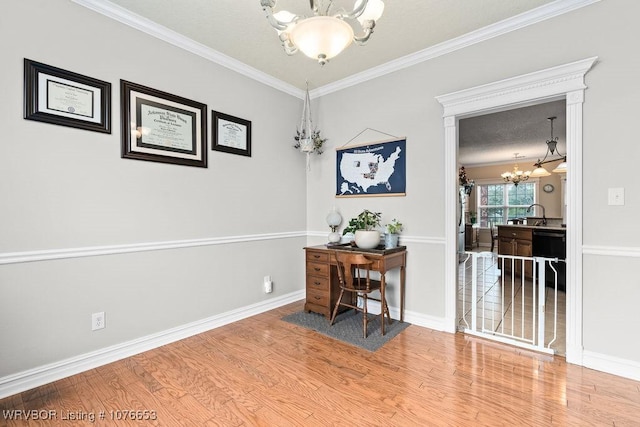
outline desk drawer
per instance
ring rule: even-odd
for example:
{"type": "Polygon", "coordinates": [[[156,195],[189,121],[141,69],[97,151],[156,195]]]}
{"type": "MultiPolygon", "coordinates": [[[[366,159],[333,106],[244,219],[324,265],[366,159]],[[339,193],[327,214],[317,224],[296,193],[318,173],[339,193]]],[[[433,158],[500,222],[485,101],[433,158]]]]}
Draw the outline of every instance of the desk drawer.
{"type": "Polygon", "coordinates": [[[328,263],[329,261],[329,253],[325,252],[307,251],[306,254],[306,261],[309,262],[328,263]]]}
{"type": "Polygon", "coordinates": [[[306,280],[306,286],[307,292],[312,289],[318,291],[329,292],[330,285],[330,281],[328,277],[322,277],[310,275],[307,275],[306,280]]]}
{"type": "Polygon", "coordinates": [[[324,263],[308,262],[306,267],[308,276],[309,275],[314,275],[318,276],[327,277],[329,276],[329,264],[324,263]]]}
{"type": "Polygon", "coordinates": [[[331,308],[329,302],[329,293],[327,292],[314,289],[307,287],[306,294],[306,302],[312,304],[324,307],[331,308]]]}

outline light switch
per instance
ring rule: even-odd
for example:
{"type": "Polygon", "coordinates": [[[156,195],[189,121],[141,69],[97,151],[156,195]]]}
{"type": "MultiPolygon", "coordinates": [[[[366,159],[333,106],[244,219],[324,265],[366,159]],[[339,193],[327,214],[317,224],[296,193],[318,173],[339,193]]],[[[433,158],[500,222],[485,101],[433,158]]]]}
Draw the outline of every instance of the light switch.
{"type": "Polygon", "coordinates": [[[608,191],[608,205],[624,205],[624,188],[609,188],[608,191]]]}

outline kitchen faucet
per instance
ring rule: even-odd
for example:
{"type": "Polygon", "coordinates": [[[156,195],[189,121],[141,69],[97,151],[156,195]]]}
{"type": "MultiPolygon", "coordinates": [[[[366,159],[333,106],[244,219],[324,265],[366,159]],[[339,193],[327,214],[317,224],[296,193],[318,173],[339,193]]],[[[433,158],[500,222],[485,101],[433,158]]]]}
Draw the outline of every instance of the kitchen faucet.
{"type": "Polygon", "coordinates": [[[536,206],[540,206],[542,209],[543,218],[542,223],[544,225],[548,224],[547,223],[545,207],[543,205],[535,203],[536,204],[531,204],[527,209],[526,211],[527,213],[531,211],[532,207],[536,206]]]}

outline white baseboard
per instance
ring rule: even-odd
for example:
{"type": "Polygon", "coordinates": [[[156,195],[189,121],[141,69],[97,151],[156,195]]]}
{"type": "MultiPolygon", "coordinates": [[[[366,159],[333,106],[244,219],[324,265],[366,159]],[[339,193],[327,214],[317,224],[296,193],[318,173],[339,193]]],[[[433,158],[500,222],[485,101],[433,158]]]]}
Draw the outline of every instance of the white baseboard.
{"type": "Polygon", "coordinates": [[[583,366],[589,368],[638,381],[640,381],[640,363],[633,361],[615,357],[585,350],[583,353],[583,366]]]}
{"type": "Polygon", "coordinates": [[[0,378],[0,399],[67,377],[171,343],[201,333],[217,328],[254,315],[262,313],[305,298],[305,291],[301,290],[286,295],[247,306],[154,334],[143,337],[64,360],[0,378]]]}
{"type": "MultiPolygon", "coordinates": [[[[405,314],[404,319],[405,321],[414,325],[423,327],[439,331],[448,332],[445,326],[447,323],[445,318],[430,316],[414,312],[405,310],[405,314]]],[[[380,314],[381,310],[379,301],[369,301],[368,306],[368,312],[376,314],[380,314]]],[[[389,309],[392,319],[400,319],[400,312],[399,308],[390,306],[389,309]]]]}

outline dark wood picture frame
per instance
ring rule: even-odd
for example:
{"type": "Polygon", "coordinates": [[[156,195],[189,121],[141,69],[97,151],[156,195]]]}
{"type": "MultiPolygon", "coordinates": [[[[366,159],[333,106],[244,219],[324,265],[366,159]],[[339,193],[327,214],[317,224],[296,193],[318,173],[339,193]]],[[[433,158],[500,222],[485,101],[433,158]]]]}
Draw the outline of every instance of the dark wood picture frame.
{"type": "Polygon", "coordinates": [[[24,58],[24,119],[104,133],[111,133],[111,83],[89,77],[73,72],[24,58]]]}
{"type": "Polygon", "coordinates": [[[251,157],[251,121],[246,120],[216,111],[212,111],[212,150],[224,152],[251,157]]]}
{"type": "Polygon", "coordinates": [[[121,98],[122,144],[121,157],[125,158],[207,168],[207,108],[205,104],[124,80],[121,80],[120,86],[121,98]]]}

